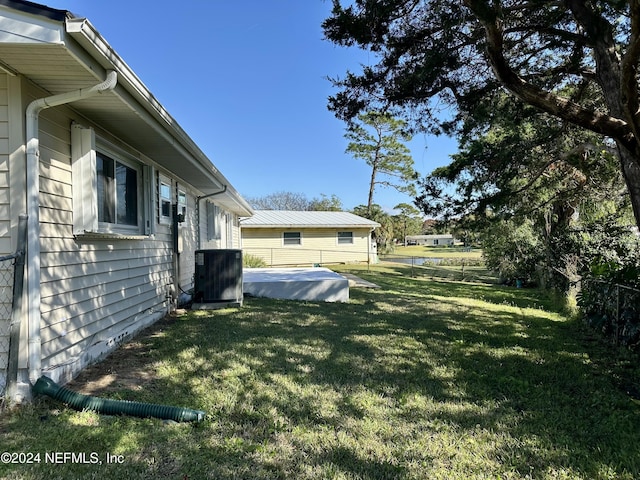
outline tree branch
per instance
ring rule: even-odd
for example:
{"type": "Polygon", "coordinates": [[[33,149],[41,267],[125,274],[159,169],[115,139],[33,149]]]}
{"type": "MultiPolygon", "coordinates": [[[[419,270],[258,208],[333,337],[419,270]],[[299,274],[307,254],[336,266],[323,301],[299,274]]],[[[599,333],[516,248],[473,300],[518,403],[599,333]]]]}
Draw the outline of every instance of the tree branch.
{"type": "Polygon", "coordinates": [[[464,4],[474,13],[484,28],[487,44],[487,54],[496,76],[505,87],[524,101],[546,112],[594,132],[611,137],[619,141],[632,152],[636,150],[635,138],[627,122],[615,117],[586,109],[571,101],[540,88],[527,82],[512,70],[504,55],[504,38],[500,23],[495,11],[488,9],[485,3],[481,0],[464,0],[464,4]]]}

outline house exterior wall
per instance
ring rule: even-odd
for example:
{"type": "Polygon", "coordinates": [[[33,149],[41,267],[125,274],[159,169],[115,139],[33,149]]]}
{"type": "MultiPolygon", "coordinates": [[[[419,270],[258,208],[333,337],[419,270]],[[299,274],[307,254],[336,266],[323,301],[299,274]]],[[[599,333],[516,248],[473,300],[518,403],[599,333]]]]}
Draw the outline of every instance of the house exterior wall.
{"type": "MultiPolygon", "coordinates": [[[[194,252],[198,246],[198,224],[207,220],[198,217],[196,207],[197,191],[181,182],[173,173],[162,170],[142,152],[134,151],[86,118],[79,118],[70,105],[42,110],[39,122],[40,158],[40,192],[41,340],[43,372],[56,381],[64,383],[87,365],[99,359],[139,330],[165,315],[169,307],[168,293],[173,282],[174,261],[172,227],[170,223],[160,221],[158,206],[158,174],[170,179],[174,192],[179,188],[186,192],[187,206],[185,221],[180,227],[179,284],[185,291],[193,286],[194,252]],[[152,233],[118,238],[114,235],[74,234],[74,207],[73,192],[79,185],[73,174],[71,124],[77,121],[93,128],[100,137],[151,169],[148,218],[152,233]]],[[[24,145],[24,130],[17,128],[13,139],[8,137],[7,118],[10,111],[20,111],[20,123],[24,123],[24,111],[29,102],[46,94],[24,80],[10,80],[16,84],[13,92],[8,92],[6,75],[0,75],[0,254],[15,251],[14,229],[10,212],[23,211],[25,192],[17,178],[9,191],[9,170],[24,173],[24,148],[17,155],[8,145],[24,145]],[[9,205],[9,199],[19,205],[9,205]]],[[[8,321],[0,317],[0,372],[7,355],[3,353],[2,340],[8,333],[8,321]]]]}
{"type": "Polygon", "coordinates": [[[251,228],[246,226],[241,228],[243,254],[253,255],[262,258],[269,266],[288,265],[304,265],[338,263],[365,262],[370,258],[374,262],[375,248],[370,239],[370,228],[363,228],[267,228],[251,228]],[[283,240],[284,232],[301,232],[301,245],[285,245],[283,240]],[[353,232],[353,244],[338,243],[338,232],[353,232]]]}

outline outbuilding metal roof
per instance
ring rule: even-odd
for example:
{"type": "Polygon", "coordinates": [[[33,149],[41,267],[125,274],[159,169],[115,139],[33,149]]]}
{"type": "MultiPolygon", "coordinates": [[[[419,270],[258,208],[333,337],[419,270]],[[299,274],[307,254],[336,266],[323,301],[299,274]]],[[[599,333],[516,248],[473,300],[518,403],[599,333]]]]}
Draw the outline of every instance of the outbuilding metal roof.
{"type": "Polygon", "coordinates": [[[241,227],[260,228],[360,228],[374,228],[381,227],[379,223],[348,212],[324,211],[295,211],[273,210],[255,210],[253,217],[241,219],[241,227]]]}

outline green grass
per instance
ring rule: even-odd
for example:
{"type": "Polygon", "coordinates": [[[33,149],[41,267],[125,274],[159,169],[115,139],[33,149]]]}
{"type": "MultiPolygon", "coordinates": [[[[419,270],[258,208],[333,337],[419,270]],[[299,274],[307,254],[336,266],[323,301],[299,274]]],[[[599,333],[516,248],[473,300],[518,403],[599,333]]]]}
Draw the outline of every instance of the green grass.
{"type": "Polygon", "coordinates": [[[207,421],[197,424],[166,424],[158,420],[103,416],[88,412],[75,412],[48,398],[0,418],[0,446],[10,452],[64,451],[122,455],[124,464],[83,465],[79,464],[0,465],[1,479],[91,479],[96,478],[237,479],[632,479],[640,477],[640,407],[627,396],[622,386],[640,381],[638,356],[607,347],[592,333],[557,313],[552,301],[537,291],[423,276],[409,277],[406,268],[385,264],[366,271],[366,267],[342,267],[379,285],[381,289],[352,289],[350,304],[338,304],[248,299],[243,308],[204,313],[190,313],[149,331],[133,343],[131,363],[103,364],[113,381],[100,395],[131,400],[178,405],[208,411],[207,421]],[[119,376],[136,367],[150,376],[135,389],[119,383],[119,376]]]}

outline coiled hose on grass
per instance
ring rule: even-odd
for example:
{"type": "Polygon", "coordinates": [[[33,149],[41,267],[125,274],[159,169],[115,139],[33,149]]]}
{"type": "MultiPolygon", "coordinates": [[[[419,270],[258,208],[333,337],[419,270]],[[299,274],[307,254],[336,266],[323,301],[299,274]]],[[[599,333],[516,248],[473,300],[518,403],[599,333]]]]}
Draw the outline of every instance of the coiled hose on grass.
{"type": "Polygon", "coordinates": [[[44,394],[62,402],[77,410],[88,410],[107,415],[116,415],[121,414],[145,418],[150,417],[181,422],[199,422],[205,419],[206,412],[186,408],[120,400],[106,399],[80,394],[58,385],[52,380],[45,376],[41,376],[33,387],[33,393],[38,394],[44,394]]]}

